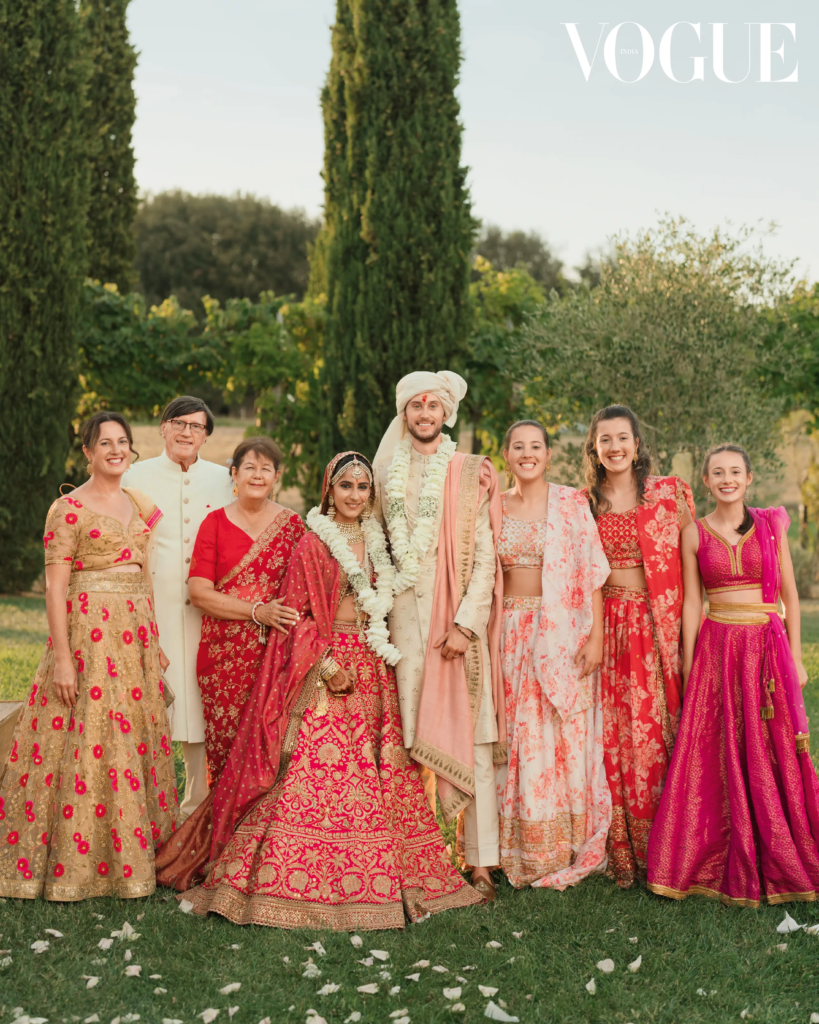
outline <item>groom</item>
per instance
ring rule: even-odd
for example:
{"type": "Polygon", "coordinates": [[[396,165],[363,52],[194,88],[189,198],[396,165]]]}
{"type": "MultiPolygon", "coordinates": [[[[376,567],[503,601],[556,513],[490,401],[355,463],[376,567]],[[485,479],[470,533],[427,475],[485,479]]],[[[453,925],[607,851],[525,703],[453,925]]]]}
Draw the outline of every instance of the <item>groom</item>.
{"type": "Polygon", "coordinates": [[[465,859],[472,868],[472,883],[488,899],[495,899],[490,869],[499,864],[499,833],[494,764],[506,762],[506,735],[499,644],[503,584],[495,543],[502,524],[498,478],[489,458],[458,453],[454,442],[441,429],[456,424],[458,405],[467,392],[466,381],[453,371],[419,372],[402,377],[396,388],[397,415],[382,440],[374,461],[377,494],[398,571],[395,602],[389,621],[392,640],[403,655],[396,668],[404,741],[415,760],[435,773],[444,817],[448,823],[464,810],[465,859]]]}

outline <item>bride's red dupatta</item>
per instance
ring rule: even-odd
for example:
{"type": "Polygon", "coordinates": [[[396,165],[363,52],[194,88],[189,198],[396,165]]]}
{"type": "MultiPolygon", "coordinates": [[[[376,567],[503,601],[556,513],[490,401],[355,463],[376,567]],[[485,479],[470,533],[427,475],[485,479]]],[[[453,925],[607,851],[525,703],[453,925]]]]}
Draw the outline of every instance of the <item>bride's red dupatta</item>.
{"type": "Polygon", "coordinates": [[[287,605],[300,611],[300,621],[286,636],[272,630],[259,674],[247,702],[220,780],[204,802],[156,854],[157,883],[185,891],[203,877],[206,864],[220,856],[236,825],[260,798],[270,791],[278,776],[284,739],[290,720],[290,714],[312,667],[317,664],[332,642],[332,625],[338,608],[340,591],[340,569],[318,536],[308,533],[297,543],[278,597],[287,605]]]}

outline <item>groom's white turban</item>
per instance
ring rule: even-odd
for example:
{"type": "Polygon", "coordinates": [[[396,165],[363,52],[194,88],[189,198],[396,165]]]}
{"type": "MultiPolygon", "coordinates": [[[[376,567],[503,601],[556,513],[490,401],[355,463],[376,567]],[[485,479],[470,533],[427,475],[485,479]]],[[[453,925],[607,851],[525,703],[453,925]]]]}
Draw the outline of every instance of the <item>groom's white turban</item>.
{"type": "Polygon", "coordinates": [[[402,440],[406,433],[405,409],[410,400],[421,394],[433,395],[441,401],[444,409],[446,426],[451,427],[455,425],[460,401],[465,397],[467,390],[466,381],[455,372],[446,370],[435,373],[428,371],[415,371],[403,377],[396,386],[396,416],[382,439],[375,457],[375,462],[386,459],[391,460],[394,448],[402,440]]]}

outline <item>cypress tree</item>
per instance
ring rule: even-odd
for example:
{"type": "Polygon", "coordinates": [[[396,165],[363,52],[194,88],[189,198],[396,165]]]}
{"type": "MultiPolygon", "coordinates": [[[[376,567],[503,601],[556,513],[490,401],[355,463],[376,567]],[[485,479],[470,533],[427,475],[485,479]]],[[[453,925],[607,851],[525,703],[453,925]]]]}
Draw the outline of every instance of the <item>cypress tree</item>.
{"type": "Polygon", "coordinates": [[[456,0],[337,0],[330,71],[322,96],[325,137],[325,221],[314,252],[311,294],[326,293],[328,310],[322,376],[327,405],[321,453],[328,458],[336,451],[354,448],[372,457],[394,409],[394,385],[401,376],[413,369],[439,370],[450,365],[464,345],[468,330],[469,255],[475,230],[461,157],[461,128],[455,90],[460,69],[460,27],[456,0]]]}
{"type": "Polygon", "coordinates": [[[86,265],[85,224],[88,197],[87,128],[84,106],[89,69],[80,19],[74,0],[0,0],[0,136],[3,140],[3,159],[0,163],[0,450],[4,458],[0,478],[0,590],[27,588],[42,568],[42,529],[48,507],[55,498],[64,476],[71,418],[75,408],[76,332],[86,265]]]}
{"type": "Polygon", "coordinates": [[[132,228],[138,204],[132,136],[136,102],[132,83],[137,56],[130,42],[126,19],[129,0],[83,0],[82,4],[88,52],[93,65],[88,94],[89,135],[91,139],[90,158],[90,199],[88,217],[88,276],[104,283],[116,283],[123,294],[129,292],[136,279],[134,266],[135,240],[132,228]]]}

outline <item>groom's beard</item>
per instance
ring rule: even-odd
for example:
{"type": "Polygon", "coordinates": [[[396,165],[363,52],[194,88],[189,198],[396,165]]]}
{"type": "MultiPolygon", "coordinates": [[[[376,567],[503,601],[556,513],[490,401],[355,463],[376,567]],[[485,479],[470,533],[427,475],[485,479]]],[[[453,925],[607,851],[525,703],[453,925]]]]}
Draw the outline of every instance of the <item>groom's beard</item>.
{"type": "Polygon", "coordinates": [[[412,437],[423,443],[429,443],[439,437],[442,432],[442,424],[436,428],[433,428],[434,432],[429,434],[422,434],[415,428],[408,423],[407,428],[412,437]]]}

